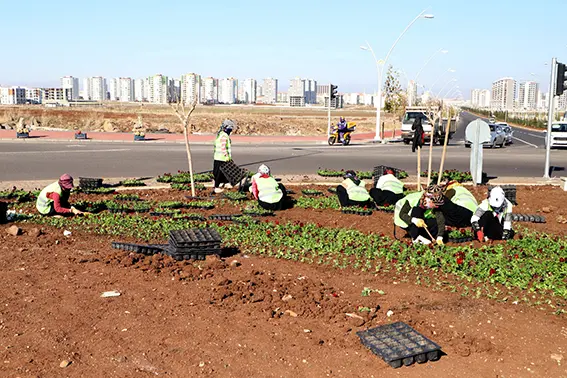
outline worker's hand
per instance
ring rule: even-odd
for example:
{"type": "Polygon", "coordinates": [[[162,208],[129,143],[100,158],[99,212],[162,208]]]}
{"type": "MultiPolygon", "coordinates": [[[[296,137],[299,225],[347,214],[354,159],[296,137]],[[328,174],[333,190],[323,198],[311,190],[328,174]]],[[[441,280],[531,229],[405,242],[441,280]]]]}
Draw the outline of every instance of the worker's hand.
{"type": "Polygon", "coordinates": [[[477,231],[476,232],[476,237],[479,242],[483,242],[484,240],[484,235],[483,231],[479,230],[477,231]]]}
{"type": "Polygon", "coordinates": [[[420,228],[425,228],[426,226],[426,224],[424,220],[419,218],[415,218],[415,217],[411,219],[411,222],[416,226],[420,228]]]}
{"type": "Polygon", "coordinates": [[[71,212],[75,215],[82,214],[83,212],[79,210],[74,207],[71,207],[71,212]]]}
{"type": "Polygon", "coordinates": [[[442,246],[444,245],[443,238],[444,237],[441,236],[437,237],[436,242],[438,246],[442,246]]]}
{"type": "Polygon", "coordinates": [[[504,230],[503,231],[503,240],[509,240],[511,237],[511,231],[506,229],[504,230]]]}

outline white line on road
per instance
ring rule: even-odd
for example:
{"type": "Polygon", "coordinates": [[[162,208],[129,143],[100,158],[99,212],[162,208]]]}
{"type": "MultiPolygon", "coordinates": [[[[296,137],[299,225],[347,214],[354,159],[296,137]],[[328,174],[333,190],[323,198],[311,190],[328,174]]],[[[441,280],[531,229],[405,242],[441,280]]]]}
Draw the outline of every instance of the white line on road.
{"type": "Polygon", "coordinates": [[[89,150],[75,151],[71,150],[67,151],[18,151],[4,152],[0,152],[0,155],[23,154],[39,154],[56,153],[60,154],[77,153],[103,152],[117,152],[130,151],[130,149],[101,149],[97,150],[89,150]]]}
{"type": "Polygon", "coordinates": [[[514,139],[522,142],[526,144],[535,147],[533,148],[538,148],[538,146],[534,144],[528,142],[522,139],[515,137],[511,137],[514,139]]]}
{"type": "Polygon", "coordinates": [[[545,137],[541,135],[538,135],[529,133],[526,135],[534,136],[532,137],[537,137],[543,139],[545,139],[545,137]]]}

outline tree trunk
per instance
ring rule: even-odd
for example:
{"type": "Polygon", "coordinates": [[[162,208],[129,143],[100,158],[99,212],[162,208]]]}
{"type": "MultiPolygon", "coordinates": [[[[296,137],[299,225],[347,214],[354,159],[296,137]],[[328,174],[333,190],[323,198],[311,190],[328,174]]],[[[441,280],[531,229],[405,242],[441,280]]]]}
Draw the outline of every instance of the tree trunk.
{"type": "Polygon", "coordinates": [[[188,135],[188,122],[186,121],[184,125],[184,136],[186,149],[188,160],[190,176],[191,187],[191,191],[192,197],[195,197],[195,188],[193,172],[192,160],[189,142],[188,135]]]}
{"type": "Polygon", "coordinates": [[[434,123],[433,122],[430,134],[430,142],[429,151],[428,170],[427,181],[426,186],[430,185],[431,179],[432,159],[433,146],[434,134],[434,123]]]}
{"type": "Polygon", "coordinates": [[[442,154],[441,163],[440,161],[439,175],[437,183],[438,185],[441,183],[442,177],[442,173],[444,169],[444,162],[445,162],[447,146],[449,137],[449,133],[451,122],[451,113],[449,110],[448,115],[448,122],[446,127],[444,143],[442,154]]]}
{"type": "Polygon", "coordinates": [[[418,146],[417,149],[417,190],[420,191],[421,189],[420,182],[421,184],[421,147],[418,146]]]}

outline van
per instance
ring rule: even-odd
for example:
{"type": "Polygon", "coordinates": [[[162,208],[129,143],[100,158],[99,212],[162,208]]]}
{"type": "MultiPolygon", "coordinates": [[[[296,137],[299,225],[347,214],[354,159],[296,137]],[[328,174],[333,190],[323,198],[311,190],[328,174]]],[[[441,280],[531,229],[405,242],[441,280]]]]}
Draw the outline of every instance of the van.
{"type": "MultiPolygon", "coordinates": [[[[550,148],[552,149],[558,147],[567,147],[567,120],[562,122],[554,122],[551,127],[551,137],[550,148]]],[[[545,143],[547,146],[547,136],[545,139],[545,143]]]]}

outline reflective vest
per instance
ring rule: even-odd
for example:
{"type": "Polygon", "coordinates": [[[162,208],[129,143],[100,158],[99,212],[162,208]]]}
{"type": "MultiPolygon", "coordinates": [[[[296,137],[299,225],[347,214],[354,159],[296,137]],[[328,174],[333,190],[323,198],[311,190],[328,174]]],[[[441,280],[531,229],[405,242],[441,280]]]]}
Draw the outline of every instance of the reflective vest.
{"type": "Polygon", "coordinates": [[[403,192],[404,184],[398,179],[393,175],[389,174],[384,176],[383,175],[384,179],[382,182],[379,182],[381,187],[377,189],[385,190],[389,191],[395,194],[402,194],[403,192]]]}
{"type": "Polygon", "coordinates": [[[364,181],[360,181],[359,185],[356,185],[350,178],[343,181],[343,184],[346,185],[346,189],[349,199],[353,201],[362,202],[368,201],[371,198],[367,190],[366,190],[364,181]]]}
{"type": "Polygon", "coordinates": [[[226,132],[222,131],[216,137],[214,144],[214,160],[223,161],[229,161],[231,158],[231,144],[229,136],[226,132]]]}
{"type": "Polygon", "coordinates": [[[36,203],[36,207],[40,214],[46,215],[50,212],[53,200],[46,197],[48,193],[57,193],[60,197],[62,194],[62,190],[58,182],[54,182],[43,189],[40,193],[37,199],[36,203]]]}
{"type": "Polygon", "coordinates": [[[469,210],[474,213],[478,207],[478,203],[475,197],[465,188],[461,186],[456,186],[451,189],[455,189],[455,195],[451,198],[451,202],[457,205],[465,208],[469,210]]]}
{"type": "Polygon", "coordinates": [[[255,179],[258,190],[258,199],[263,202],[271,204],[279,202],[283,198],[283,193],[278,184],[276,180],[272,177],[267,177],[265,178],[259,177],[255,179]]]}
{"type": "Polygon", "coordinates": [[[395,206],[394,215],[394,224],[400,227],[406,228],[410,226],[404,222],[400,217],[400,213],[403,206],[407,201],[409,204],[411,209],[418,205],[421,198],[424,192],[420,191],[421,192],[417,192],[409,194],[403,198],[396,202],[395,206]]]}

